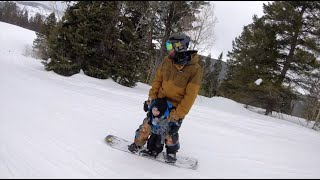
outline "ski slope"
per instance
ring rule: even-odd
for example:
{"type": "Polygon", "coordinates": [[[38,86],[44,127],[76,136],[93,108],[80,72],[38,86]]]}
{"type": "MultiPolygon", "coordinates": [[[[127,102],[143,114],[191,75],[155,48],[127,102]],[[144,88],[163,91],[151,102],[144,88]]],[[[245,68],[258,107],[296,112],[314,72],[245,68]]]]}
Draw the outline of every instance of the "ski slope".
{"type": "Polygon", "coordinates": [[[320,133],[294,123],[258,114],[246,109],[241,105],[231,100],[223,98],[206,98],[199,95],[195,104],[180,129],[180,136],[181,148],[178,154],[196,157],[199,161],[199,166],[197,170],[191,170],[178,168],[116,150],[107,146],[104,142],[104,137],[108,134],[118,135],[129,140],[133,140],[135,131],[141,123],[145,115],[142,108],[144,100],[148,97],[149,86],[141,83],[135,88],[128,88],[115,83],[111,80],[101,80],[89,77],[82,73],[69,77],[64,77],[51,72],[45,71],[39,60],[22,55],[27,47],[32,47],[32,41],[36,37],[34,32],[12,25],[0,22],[0,174],[0,178],[144,178],[161,178],[165,179],[190,178],[320,178],[320,133]]]}

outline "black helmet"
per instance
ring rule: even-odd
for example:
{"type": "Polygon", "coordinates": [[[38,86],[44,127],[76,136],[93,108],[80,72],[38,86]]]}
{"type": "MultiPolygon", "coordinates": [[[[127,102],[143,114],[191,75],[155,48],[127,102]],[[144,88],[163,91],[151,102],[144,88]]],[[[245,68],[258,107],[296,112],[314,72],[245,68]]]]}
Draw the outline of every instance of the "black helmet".
{"type": "Polygon", "coordinates": [[[168,51],[174,49],[175,53],[174,57],[170,57],[173,59],[175,64],[183,65],[183,66],[189,63],[191,59],[191,56],[187,49],[188,49],[189,43],[191,39],[190,38],[190,37],[183,33],[173,33],[169,38],[166,44],[166,47],[168,51]]]}
{"type": "Polygon", "coordinates": [[[189,45],[190,39],[191,41],[190,37],[183,33],[179,32],[180,33],[175,33],[170,36],[168,40],[169,43],[172,43],[173,47],[173,49],[177,52],[183,52],[187,51],[189,45]]]}

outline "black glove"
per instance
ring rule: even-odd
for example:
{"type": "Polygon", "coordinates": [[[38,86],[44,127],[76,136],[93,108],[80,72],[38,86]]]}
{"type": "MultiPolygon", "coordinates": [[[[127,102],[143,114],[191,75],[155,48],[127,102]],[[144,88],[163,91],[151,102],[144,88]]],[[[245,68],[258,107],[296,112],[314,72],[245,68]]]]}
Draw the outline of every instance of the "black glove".
{"type": "Polygon", "coordinates": [[[145,101],[144,103],[144,107],[143,108],[146,113],[148,111],[148,107],[149,105],[148,106],[149,101],[145,101]]]}
{"type": "Polygon", "coordinates": [[[181,127],[182,121],[180,118],[177,122],[171,125],[169,130],[168,134],[171,136],[175,134],[179,131],[180,127],[181,127]]]}

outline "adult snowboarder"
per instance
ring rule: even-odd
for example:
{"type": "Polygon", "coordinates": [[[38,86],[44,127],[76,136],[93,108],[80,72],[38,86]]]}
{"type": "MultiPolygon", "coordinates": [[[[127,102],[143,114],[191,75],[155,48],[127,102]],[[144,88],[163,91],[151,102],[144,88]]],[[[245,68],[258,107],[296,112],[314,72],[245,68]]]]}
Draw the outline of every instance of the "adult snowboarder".
{"type": "MultiPolygon", "coordinates": [[[[190,37],[183,33],[175,33],[171,35],[166,43],[166,48],[169,55],[164,58],[160,66],[157,70],[155,78],[152,83],[152,87],[149,92],[149,97],[144,106],[150,109],[158,99],[165,98],[172,107],[168,109],[170,112],[167,118],[167,126],[165,139],[167,159],[167,162],[172,163],[176,162],[176,154],[180,147],[178,130],[180,129],[183,120],[190,110],[198,94],[202,80],[203,73],[201,67],[198,63],[199,59],[197,51],[191,50],[187,50],[190,42],[190,37]]],[[[153,127],[152,118],[147,117],[136,131],[134,142],[127,148],[132,152],[136,152],[150,139],[149,145],[148,149],[153,156],[157,156],[160,150],[156,148],[151,148],[151,145],[157,145],[153,142],[159,141],[160,136],[156,136],[151,131],[153,127]]]]}

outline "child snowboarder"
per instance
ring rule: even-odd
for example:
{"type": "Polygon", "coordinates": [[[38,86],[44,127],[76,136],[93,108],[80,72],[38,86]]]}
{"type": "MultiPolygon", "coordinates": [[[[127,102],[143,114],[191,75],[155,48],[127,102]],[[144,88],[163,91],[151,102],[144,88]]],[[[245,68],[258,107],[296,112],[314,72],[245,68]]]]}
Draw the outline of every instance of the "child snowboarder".
{"type": "MultiPolygon", "coordinates": [[[[140,131],[144,128],[151,128],[150,132],[151,132],[149,139],[148,137],[147,145],[147,149],[140,151],[141,154],[151,156],[157,158],[158,154],[162,152],[165,142],[165,138],[166,138],[169,125],[167,119],[170,113],[170,111],[172,107],[171,103],[164,98],[160,99],[156,99],[151,103],[149,107],[145,107],[145,111],[148,111],[147,116],[145,120],[143,121],[148,121],[148,123],[143,123],[149,125],[148,127],[140,126],[138,130],[136,132],[140,131]]],[[[137,132],[136,137],[140,135],[137,132]]],[[[130,146],[129,149],[130,151],[130,146]]]]}

